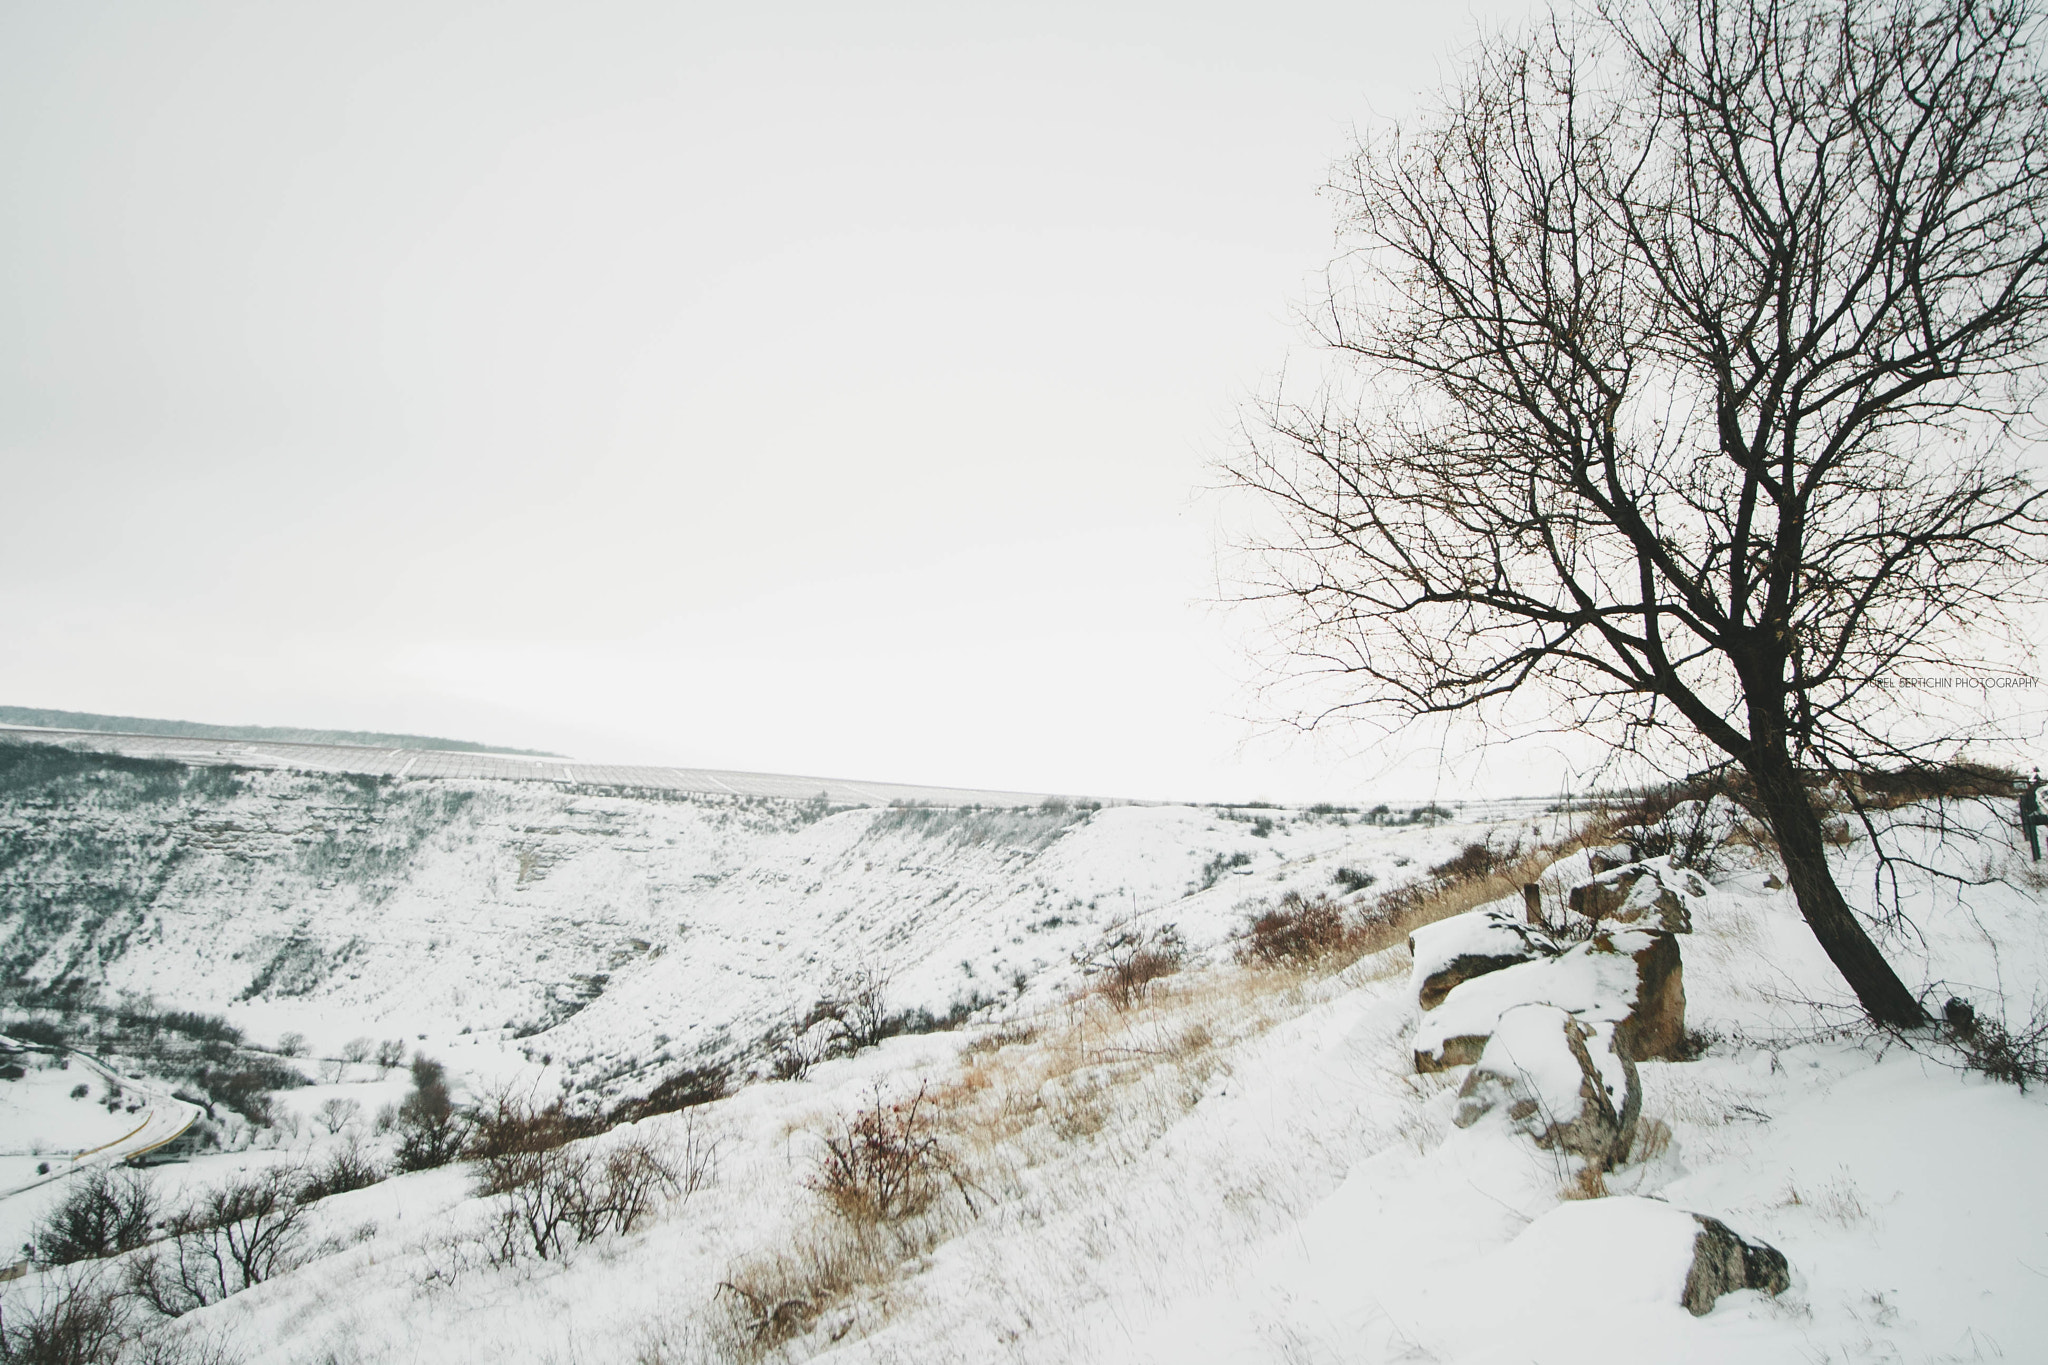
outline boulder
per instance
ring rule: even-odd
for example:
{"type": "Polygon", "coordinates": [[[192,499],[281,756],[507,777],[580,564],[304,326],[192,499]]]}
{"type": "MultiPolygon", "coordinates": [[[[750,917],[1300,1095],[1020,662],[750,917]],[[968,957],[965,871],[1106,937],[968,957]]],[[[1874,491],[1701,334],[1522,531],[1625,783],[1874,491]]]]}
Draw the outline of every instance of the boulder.
{"type": "Polygon", "coordinates": [[[1674,1333],[1675,1307],[1700,1315],[1712,1308],[1715,1294],[1745,1288],[1776,1295],[1790,1286],[1785,1260],[1772,1249],[1730,1233],[1724,1224],[1656,1198],[1614,1194],[1600,1199],[1563,1201],[1534,1220],[1505,1249],[1475,1262],[1466,1274],[1439,1292],[1423,1291],[1450,1312],[1471,1312],[1475,1302],[1486,1305],[1486,1318],[1501,1325],[1498,1348],[1491,1351],[1458,1350],[1458,1359],[1562,1362],[1748,1359],[1738,1339],[1680,1333],[1660,1342],[1653,1333],[1674,1333]],[[1639,1325],[1631,1352],[1608,1334],[1595,1347],[1584,1329],[1602,1315],[1626,1314],[1639,1325]]]}
{"type": "Polygon", "coordinates": [[[1510,910],[1496,906],[1456,916],[1416,929],[1407,940],[1413,960],[1411,980],[1421,1010],[1434,1010],[1461,982],[1559,952],[1560,948],[1543,928],[1520,920],[1510,910]]]}
{"type": "Polygon", "coordinates": [[[1570,891],[1566,901],[1571,910],[1602,923],[1639,924],[1673,933],[1690,933],[1692,927],[1691,906],[1709,890],[1706,882],[1697,873],[1673,868],[1660,859],[1608,868],[1570,891]]]}
{"type": "Polygon", "coordinates": [[[1596,877],[1607,871],[1636,861],[1637,855],[1629,845],[1619,843],[1588,850],[1588,858],[1591,875],[1596,877]]]}
{"type": "Polygon", "coordinates": [[[1633,1143],[1642,1098],[1638,1074],[1612,1023],[1585,1023],[1552,1004],[1529,1004],[1505,1012],[1460,1091],[1453,1122],[1467,1128],[1489,1112],[1502,1111],[1508,1124],[1532,1138],[1539,1148],[1570,1153],[1603,1170],[1621,1163],[1633,1143]]]}
{"type": "Polygon", "coordinates": [[[1789,1265],[1783,1254],[1770,1245],[1743,1237],[1718,1219],[1696,1213],[1692,1215],[1700,1228],[1694,1240],[1692,1262],[1681,1297],[1682,1305],[1696,1317],[1708,1313],[1720,1295],[1744,1289],[1755,1289],[1774,1297],[1790,1286],[1789,1265]]]}
{"type": "Polygon", "coordinates": [[[1504,1014],[1519,1005],[1554,1005],[1585,1023],[1613,1024],[1619,1043],[1633,1061],[1681,1056],[1685,1035],[1682,959],[1675,936],[1661,931],[1633,928],[1598,934],[1556,956],[1525,961],[1459,982],[1423,1017],[1412,1046],[1417,1072],[1430,1073],[1477,1061],[1504,1014]]]}

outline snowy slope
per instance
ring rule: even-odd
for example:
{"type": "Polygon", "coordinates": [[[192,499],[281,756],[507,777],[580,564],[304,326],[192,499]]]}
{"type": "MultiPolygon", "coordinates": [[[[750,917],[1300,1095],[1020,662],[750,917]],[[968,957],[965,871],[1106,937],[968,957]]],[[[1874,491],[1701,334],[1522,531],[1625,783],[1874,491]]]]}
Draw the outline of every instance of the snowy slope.
{"type": "Polygon", "coordinates": [[[547,783],[393,779],[79,758],[54,776],[0,790],[0,966],[17,994],[151,999],[159,1006],[223,1012],[257,1035],[303,1032],[321,1056],[363,1033],[557,1061],[571,1087],[644,1084],[649,1067],[746,1056],[851,968],[885,971],[892,1007],[932,1009],[1050,989],[1072,976],[1071,956],[1121,921],[1176,920],[1198,949],[1213,945],[1242,919],[1237,902],[1293,883],[1324,890],[1334,863],[1351,862],[1390,883],[1486,831],[1464,824],[1395,832],[1346,817],[1169,807],[859,808],[835,812],[815,801],[603,793],[547,783]],[[1242,857],[1207,893],[1188,898],[1212,859],[1242,857]]]}
{"type": "MultiPolygon", "coordinates": [[[[660,1045],[680,1060],[720,1029],[736,1037],[785,1019],[848,962],[883,972],[898,1002],[944,1004],[982,985],[998,998],[966,1031],[907,1037],[634,1129],[672,1142],[716,1143],[715,1180],[641,1231],[601,1239],[561,1261],[492,1261],[494,1205],[460,1167],[409,1176],[320,1202],[307,1265],[182,1320],[266,1362],[822,1360],[836,1362],[1564,1362],[2030,1359],[2048,1324],[2048,1180],[2038,1167],[2048,1128],[2044,1098],[1961,1070],[1946,1044],[1871,1036],[1759,850],[1729,847],[1683,943],[1689,1022],[1709,1044],[1697,1061],[1641,1063],[1645,1116],[1670,1137],[1608,1177],[1609,1199],[1566,1199],[1567,1168],[1500,1124],[1449,1122],[1462,1072],[1412,1074],[1417,1011],[1399,946],[1324,978],[1238,968],[1223,943],[1251,909],[1291,889],[1331,889],[1338,866],[1398,881],[1484,834],[1529,833],[1529,824],[1386,829],[1276,812],[1266,833],[1217,811],[1150,806],[1091,812],[844,812],[720,844],[639,923],[673,923],[671,943],[621,964],[588,1008],[520,1044],[431,1039],[457,1069],[518,1068],[517,1047],[544,1044],[563,1058],[547,1075],[599,1079],[660,1045]],[[949,1200],[876,1240],[849,1234],[814,1191],[822,1140],[877,1095],[902,1103],[923,1088],[976,1205],[949,1200]],[[1793,1286],[1777,1300],[1742,1291],[1695,1319],[1675,1302],[1684,1267],[1673,1209],[1712,1214],[1787,1254],[1793,1286]],[[1131,917],[1181,926],[1199,959],[1126,1013],[1083,993],[1070,954],[1131,917]],[[736,1287],[812,1296],[816,1309],[782,1345],[751,1342],[736,1287]],[[1220,853],[1248,859],[1193,894],[1220,853]]],[[[2042,878],[2014,857],[2003,813],[1966,805],[1901,812],[1901,850],[1962,879],[1928,878],[1901,864],[1898,902],[1876,898],[1878,866],[1861,843],[1841,849],[1841,879],[1871,909],[1904,915],[1884,944],[1912,985],[2023,1021],[2048,981],[2042,878]]],[[[268,1150],[209,1155],[160,1173],[167,1187],[197,1187],[242,1167],[319,1154],[347,1138],[310,1121],[317,1101],[360,1095],[364,1119],[400,1082],[359,1067],[289,1099],[305,1120],[268,1150]]],[[[615,895],[629,881],[592,848],[546,869],[563,904],[615,895]]],[[[681,816],[632,854],[644,868],[695,835],[681,816]]],[[[1584,875],[1578,854],[1546,881],[1584,875]]]]}

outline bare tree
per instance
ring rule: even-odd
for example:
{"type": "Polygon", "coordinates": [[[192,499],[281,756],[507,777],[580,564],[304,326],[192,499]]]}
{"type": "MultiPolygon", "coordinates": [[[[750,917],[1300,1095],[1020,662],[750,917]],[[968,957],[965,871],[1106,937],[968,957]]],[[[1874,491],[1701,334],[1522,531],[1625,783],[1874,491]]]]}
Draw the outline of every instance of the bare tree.
{"type": "Polygon", "coordinates": [[[1420,126],[1365,139],[1335,185],[1354,248],[1336,270],[1317,325],[1337,361],[1313,401],[1273,400],[1232,472],[1281,511],[1257,594],[1279,605],[1298,660],[1343,678],[1346,699],[1319,714],[1499,715],[1511,695],[1550,703],[1557,724],[1590,727],[1642,752],[1717,751],[1745,771],[1772,826],[1803,915],[1872,1018],[1904,1026],[1925,1016],[1833,882],[1808,777],[1921,755],[1961,738],[1917,723],[1896,683],[1921,671],[1999,673],[2004,612],[2039,565],[2047,510],[2011,439],[2035,403],[2048,294],[2048,91],[2038,63],[2039,21],[2029,0],[1616,0],[1578,18],[1553,18],[1525,39],[1490,41],[1420,126]]]}

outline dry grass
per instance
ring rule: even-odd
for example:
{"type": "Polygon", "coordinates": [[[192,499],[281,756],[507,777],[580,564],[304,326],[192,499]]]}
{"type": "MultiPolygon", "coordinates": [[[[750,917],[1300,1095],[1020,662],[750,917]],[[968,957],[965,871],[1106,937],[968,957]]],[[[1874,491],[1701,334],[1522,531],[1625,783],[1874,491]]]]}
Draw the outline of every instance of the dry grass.
{"type": "Polygon", "coordinates": [[[1559,1199],[1567,1201],[1578,1201],[1605,1198],[1610,1194],[1602,1167],[1593,1163],[1586,1163],[1559,1188],[1559,1199]]]}
{"type": "MultiPolygon", "coordinates": [[[[1119,955],[1136,958],[1152,944],[1135,932],[1107,943],[1095,980],[1069,999],[984,1034],[960,1050],[957,1072],[892,1107],[880,1098],[827,1124],[820,1166],[808,1184],[819,1195],[819,1216],[779,1247],[734,1263],[721,1285],[706,1340],[726,1359],[749,1362],[781,1355],[802,1337],[840,1340],[887,1322],[904,1270],[972,1223],[977,1207],[1049,1191],[1030,1171],[1073,1159],[1078,1145],[1118,1163],[1138,1154],[1199,1102],[1239,1047],[1349,989],[1406,972],[1405,938],[1413,929],[1519,892],[1562,857],[1609,838],[1612,824],[1597,821],[1572,839],[1451,867],[1347,916],[1340,933],[1331,933],[1319,906],[1310,932],[1289,939],[1289,950],[1250,955],[1259,968],[1221,967],[1157,975],[1119,985],[1119,955]]],[[[1570,1197],[1597,1197],[1607,1191],[1598,1171],[1581,1174],[1570,1197]]]]}

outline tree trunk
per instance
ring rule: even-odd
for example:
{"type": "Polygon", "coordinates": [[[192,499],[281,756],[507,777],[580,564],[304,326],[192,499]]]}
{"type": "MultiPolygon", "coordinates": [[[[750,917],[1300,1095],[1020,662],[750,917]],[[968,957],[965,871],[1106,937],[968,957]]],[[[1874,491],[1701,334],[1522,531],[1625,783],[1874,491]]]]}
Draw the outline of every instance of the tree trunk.
{"type": "Polygon", "coordinates": [[[1828,866],[1821,824],[1812,807],[1805,784],[1783,748],[1758,743],[1743,759],[1776,837],[1789,882],[1803,916],[1825,952],[1842,973],[1869,1017],[1879,1023],[1901,1028],[1919,1026],[1928,1021],[1925,1012],[1882,955],[1843,898],[1828,866]]]}

